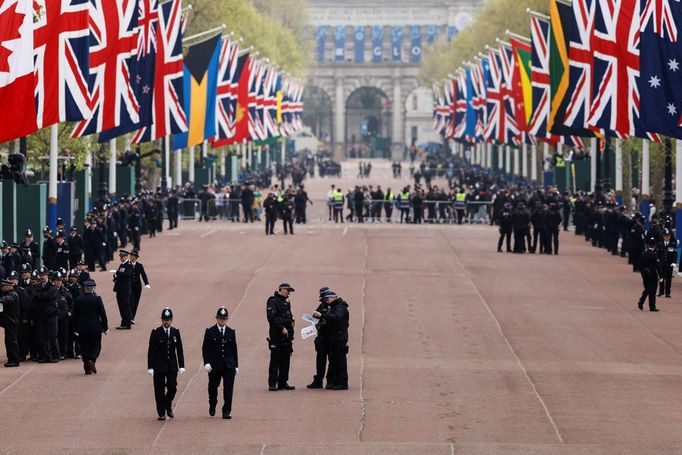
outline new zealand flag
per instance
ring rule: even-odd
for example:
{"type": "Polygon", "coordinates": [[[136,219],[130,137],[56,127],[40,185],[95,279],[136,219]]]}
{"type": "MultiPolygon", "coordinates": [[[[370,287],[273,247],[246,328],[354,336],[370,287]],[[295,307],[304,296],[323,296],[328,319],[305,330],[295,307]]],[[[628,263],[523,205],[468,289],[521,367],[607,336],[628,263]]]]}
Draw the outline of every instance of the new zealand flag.
{"type": "Polygon", "coordinates": [[[677,24],[682,24],[682,5],[679,1],[659,0],[641,0],[642,13],[640,43],[640,76],[638,82],[641,99],[640,108],[640,120],[644,129],[648,131],[661,133],[682,140],[682,47],[678,39],[677,24]]]}

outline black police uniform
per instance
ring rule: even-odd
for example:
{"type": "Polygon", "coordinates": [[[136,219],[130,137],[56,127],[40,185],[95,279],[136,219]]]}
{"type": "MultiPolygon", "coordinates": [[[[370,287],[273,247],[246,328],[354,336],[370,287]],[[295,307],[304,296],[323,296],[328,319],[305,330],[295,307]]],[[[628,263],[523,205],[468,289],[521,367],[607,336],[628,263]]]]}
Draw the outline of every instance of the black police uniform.
{"type": "Polygon", "coordinates": [[[508,208],[504,208],[501,212],[498,218],[499,229],[500,235],[498,242],[497,251],[502,253],[502,247],[506,239],[506,251],[511,253],[511,245],[512,223],[512,214],[508,208]]]}
{"type": "MultiPolygon", "coordinates": [[[[108,321],[106,311],[101,297],[87,292],[78,297],[74,303],[73,321],[78,335],[83,364],[86,375],[91,372],[90,362],[94,366],[101,352],[101,335],[108,331],[108,321]]],[[[91,283],[90,281],[86,281],[85,284],[91,283]]]]}
{"type": "Polygon", "coordinates": [[[658,285],[658,259],[655,249],[648,248],[640,257],[640,271],[643,281],[644,289],[638,302],[638,306],[640,310],[643,309],[644,302],[648,296],[649,302],[649,307],[651,311],[658,311],[656,308],[656,293],[658,285]]]}
{"type": "MultiPolygon", "coordinates": [[[[316,354],[316,373],[313,379],[313,382],[306,387],[310,388],[321,388],[324,380],[328,359],[327,347],[325,343],[326,321],[320,318],[320,322],[316,325],[317,333],[314,343],[316,354]]],[[[327,313],[329,309],[329,305],[322,301],[318,306],[315,311],[323,315],[327,313]]]]}
{"type": "Polygon", "coordinates": [[[131,315],[132,273],[133,268],[131,263],[128,260],[119,264],[118,268],[114,276],[114,282],[115,284],[113,290],[116,294],[117,302],[121,318],[121,323],[119,327],[123,329],[130,329],[132,317],[131,315]]]}
{"type": "Polygon", "coordinates": [[[131,299],[131,317],[134,322],[136,315],[140,300],[142,291],[142,284],[144,281],[144,285],[148,285],[149,281],[146,272],[142,263],[136,261],[135,263],[131,263],[132,267],[131,288],[132,292],[131,299]]]}
{"type": "Polygon", "coordinates": [[[55,257],[54,267],[55,268],[51,270],[57,270],[61,268],[68,269],[69,267],[69,254],[70,256],[69,244],[65,241],[60,244],[57,241],[57,245],[55,257]]]}
{"type": "Polygon", "coordinates": [[[73,347],[69,348],[69,334],[70,330],[69,325],[70,318],[73,313],[73,298],[70,291],[63,285],[58,290],[57,298],[58,316],[58,340],[61,360],[65,358],[69,352],[73,352],[73,347]]]}
{"type": "Polygon", "coordinates": [[[348,334],[349,318],[348,305],[342,298],[337,298],[329,304],[329,310],[325,313],[321,315],[321,320],[326,321],[325,336],[325,344],[330,360],[327,384],[327,388],[338,390],[344,390],[348,388],[347,358],[348,348],[348,334]]]}
{"type": "Polygon", "coordinates": [[[19,298],[16,291],[12,290],[7,292],[3,292],[0,298],[0,305],[2,305],[2,311],[0,311],[0,325],[4,330],[4,340],[7,357],[6,367],[19,366],[20,356],[18,342],[19,313],[20,309],[19,304],[19,298]]]}
{"type": "Polygon", "coordinates": [[[671,297],[671,287],[673,272],[673,267],[676,262],[677,256],[677,241],[671,238],[667,241],[663,240],[659,242],[657,250],[659,258],[659,273],[661,281],[659,287],[658,296],[671,297]]]}
{"type": "Polygon", "coordinates": [[[154,389],[157,413],[161,418],[167,413],[172,417],[172,404],[177,391],[177,377],[179,368],[184,368],[184,355],[182,342],[179,329],[171,326],[167,329],[161,326],[152,330],[150,334],[148,353],[148,369],[153,369],[154,389]]]}
{"type": "Polygon", "coordinates": [[[81,260],[83,256],[84,245],[84,241],[81,235],[77,233],[70,236],[68,240],[69,250],[69,264],[70,268],[75,268],[79,260],[81,260]]]}
{"type": "Polygon", "coordinates": [[[208,374],[209,414],[214,415],[218,397],[218,387],[223,381],[223,400],[222,415],[226,418],[231,415],[234,379],[238,365],[238,356],[235,332],[232,328],[225,326],[221,330],[217,324],[206,329],[202,346],[203,362],[211,366],[211,370],[208,374]]]}
{"type": "Polygon", "coordinates": [[[38,336],[40,345],[41,355],[40,362],[58,362],[60,355],[57,336],[58,336],[58,309],[57,302],[58,290],[52,283],[48,282],[39,284],[34,290],[33,295],[33,302],[36,312],[35,318],[38,329],[38,336]]]}
{"type": "Polygon", "coordinates": [[[269,371],[268,382],[270,389],[289,389],[288,381],[290,362],[290,358],[293,351],[293,327],[294,323],[290,305],[288,298],[282,296],[277,292],[268,299],[266,307],[267,317],[269,324],[269,338],[268,338],[270,353],[269,371]],[[284,328],[287,328],[287,336],[282,333],[284,328]]]}

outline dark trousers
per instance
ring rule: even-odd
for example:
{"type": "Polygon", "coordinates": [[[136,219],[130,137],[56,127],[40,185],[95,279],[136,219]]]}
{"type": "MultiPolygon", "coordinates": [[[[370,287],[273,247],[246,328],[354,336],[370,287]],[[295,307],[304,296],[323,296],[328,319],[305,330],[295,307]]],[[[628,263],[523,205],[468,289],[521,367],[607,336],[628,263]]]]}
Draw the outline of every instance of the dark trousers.
{"type": "Polygon", "coordinates": [[[82,331],[79,335],[79,341],[82,359],[85,370],[88,371],[87,366],[88,361],[96,363],[101,351],[101,332],[88,332],[84,333],[82,331]]]}
{"type": "Polygon", "coordinates": [[[323,344],[321,339],[315,339],[316,357],[316,373],[314,377],[313,382],[317,383],[322,384],[325,376],[328,358],[328,354],[323,344]]]}
{"type": "Polygon", "coordinates": [[[116,292],[116,298],[121,318],[121,326],[126,327],[131,327],[131,293],[116,292]]]}
{"type": "Polygon", "coordinates": [[[20,359],[18,340],[18,322],[2,321],[1,325],[4,329],[4,340],[8,363],[19,363],[20,359]]]}
{"type": "Polygon", "coordinates": [[[667,296],[671,295],[672,271],[672,267],[668,266],[664,266],[664,270],[662,276],[663,280],[664,281],[660,282],[658,294],[661,295],[665,294],[667,296]]]}
{"type": "Polygon", "coordinates": [[[130,232],[131,238],[132,244],[133,242],[133,247],[134,249],[139,251],[140,249],[140,231],[133,228],[130,232]]]}
{"type": "Polygon", "coordinates": [[[336,386],[341,386],[348,387],[347,358],[347,346],[345,342],[334,343],[328,348],[330,363],[329,362],[328,383],[336,386]]]}
{"type": "Polygon", "coordinates": [[[153,376],[155,397],[157,413],[160,416],[164,416],[167,410],[171,410],[173,401],[177,391],[177,372],[170,372],[160,373],[155,371],[153,376]]]}
{"type": "Polygon", "coordinates": [[[294,234],[293,225],[293,220],[291,216],[287,216],[283,217],[282,222],[283,220],[284,233],[294,234]]]}
{"type": "Polygon", "coordinates": [[[60,357],[66,357],[68,350],[69,328],[69,321],[67,316],[63,318],[58,318],[58,341],[59,345],[60,357]]]}
{"type": "Polygon", "coordinates": [[[544,240],[544,230],[533,227],[532,245],[531,250],[534,254],[537,250],[538,244],[538,239],[540,239],[540,248],[539,252],[542,253],[544,250],[545,243],[544,240]]]}
{"type": "Polygon", "coordinates": [[[58,360],[60,356],[58,341],[58,329],[57,315],[42,318],[37,321],[38,327],[38,333],[41,351],[41,358],[47,360],[58,360]]]}
{"type": "Polygon", "coordinates": [[[333,213],[334,221],[336,223],[340,223],[338,222],[344,223],[343,212],[343,208],[336,208],[335,206],[333,213]]]}
{"type": "Polygon", "coordinates": [[[499,252],[500,250],[501,252],[503,243],[506,238],[506,250],[507,252],[511,251],[511,231],[506,231],[500,230],[500,236],[498,242],[498,246],[497,248],[499,252]]]}
{"type": "Polygon", "coordinates": [[[242,207],[245,219],[243,220],[246,222],[253,222],[253,212],[252,208],[250,204],[243,204],[242,207]]]}
{"type": "Polygon", "coordinates": [[[559,230],[545,230],[545,254],[558,254],[558,250],[559,242],[558,238],[559,236],[559,230]]]}
{"type": "Polygon", "coordinates": [[[142,288],[135,285],[132,287],[131,302],[131,319],[135,321],[136,314],[140,300],[141,296],[142,288]]]}
{"type": "Polygon", "coordinates": [[[404,223],[409,223],[409,208],[401,208],[400,211],[400,223],[406,222],[404,223]]]}
{"type": "Polygon", "coordinates": [[[386,220],[387,222],[391,222],[391,220],[393,209],[390,205],[387,205],[384,207],[386,215],[386,220]]]}
{"type": "Polygon", "coordinates": [[[265,225],[266,231],[266,235],[274,235],[274,228],[276,221],[276,217],[272,216],[266,216],[265,225]]]}
{"type": "Polygon", "coordinates": [[[178,227],[177,226],[178,217],[176,213],[170,213],[169,211],[168,215],[169,225],[169,229],[173,229],[178,227]]]}
{"type": "Polygon", "coordinates": [[[67,349],[65,355],[70,358],[73,358],[80,354],[80,348],[78,339],[75,335],[75,326],[71,317],[69,320],[69,333],[67,345],[67,349]]]}
{"type": "Polygon", "coordinates": [[[649,309],[656,309],[656,293],[658,285],[658,278],[655,276],[651,277],[643,277],[643,281],[644,289],[639,300],[639,304],[643,304],[646,300],[648,296],[649,302],[649,309]]]}
{"type": "Polygon", "coordinates": [[[278,345],[270,348],[270,357],[268,383],[270,387],[285,386],[288,382],[290,364],[291,350],[289,345],[278,345]]]}
{"type": "Polygon", "coordinates": [[[228,369],[212,370],[208,375],[209,380],[208,385],[209,405],[213,407],[217,405],[218,395],[218,387],[222,380],[223,386],[223,397],[224,403],[222,409],[222,415],[230,415],[232,406],[233,388],[235,376],[235,369],[229,367],[228,369]]]}
{"type": "Polygon", "coordinates": [[[26,359],[29,354],[34,358],[38,358],[37,344],[34,336],[35,328],[31,326],[30,322],[22,322],[19,324],[18,337],[19,353],[21,359],[26,359]]]}

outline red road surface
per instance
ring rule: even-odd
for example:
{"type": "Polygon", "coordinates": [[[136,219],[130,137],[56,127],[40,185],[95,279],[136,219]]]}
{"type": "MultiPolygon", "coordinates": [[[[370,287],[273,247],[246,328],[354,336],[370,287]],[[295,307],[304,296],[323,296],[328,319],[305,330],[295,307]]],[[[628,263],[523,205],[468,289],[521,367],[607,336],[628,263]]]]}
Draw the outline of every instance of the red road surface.
{"type": "MultiPolygon", "coordinates": [[[[636,310],[641,281],[621,259],[594,248],[572,234],[561,234],[561,256],[496,254],[497,230],[486,226],[296,225],[296,236],[264,237],[262,225],[184,222],[179,230],[143,242],[142,261],[150,274],[152,289],[144,291],[135,329],[126,333],[113,330],[104,340],[97,376],[83,376],[80,361],[70,360],[54,365],[23,364],[20,368],[0,370],[0,451],[7,453],[92,453],[377,454],[682,454],[682,303],[682,286],[675,280],[672,299],[661,299],[659,314],[636,310]],[[289,281],[297,288],[292,300],[298,332],[304,323],[299,316],[315,309],[318,287],[329,286],[350,302],[349,391],[305,390],[314,372],[313,339],[295,342],[290,381],[298,390],[268,392],[265,301],[280,281],[289,281]],[[201,339],[220,304],[231,311],[230,325],[236,329],[240,358],[232,421],[207,416],[207,376],[201,365],[201,339]],[[145,371],[148,336],[166,305],[172,307],[184,340],[187,371],[180,379],[174,421],[156,422],[152,381],[145,371]]],[[[113,326],[119,321],[108,273],[95,274],[113,326]]],[[[311,197],[322,198],[331,180],[312,180],[308,185],[311,197]]],[[[391,183],[380,168],[372,182],[391,183]]],[[[344,188],[355,181],[344,178],[344,188]]]]}

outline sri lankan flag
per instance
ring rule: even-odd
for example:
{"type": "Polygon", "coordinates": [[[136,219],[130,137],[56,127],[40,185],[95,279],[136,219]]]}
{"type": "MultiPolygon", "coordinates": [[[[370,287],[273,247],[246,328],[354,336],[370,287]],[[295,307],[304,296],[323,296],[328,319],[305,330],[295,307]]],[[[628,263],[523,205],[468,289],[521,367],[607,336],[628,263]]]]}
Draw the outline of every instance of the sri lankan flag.
{"type": "Polygon", "coordinates": [[[549,0],[550,26],[549,42],[550,92],[551,106],[547,126],[547,130],[553,134],[564,136],[571,136],[594,137],[594,132],[587,129],[565,127],[564,122],[567,106],[572,95],[568,93],[570,72],[569,59],[569,45],[573,14],[572,7],[558,0],[549,0]]]}
{"type": "Polygon", "coordinates": [[[514,72],[512,80],[513,88],[513,95],[515,102],[515,112],[517,125],[520,133],[519,141],[529,141],[528,134],[528,127],[532,114],[533,103],[532,98],[531,71],[531,48],[529,43],[513,37],[511,37],[510,42],[514,56],[514,72]]]}
{"type": "Polygon", "coordinates": [[[190,46],[187,54],[184,58],[184,73],[183,82],[184,106],[188,119],[188,132],[174,136],[174,148],[182,148],[200,145],[206,140],[213,138],[216,134],[216,103],[218,70],[221,45],[221,37],[218,35],[205,41],[190,46]]]}

